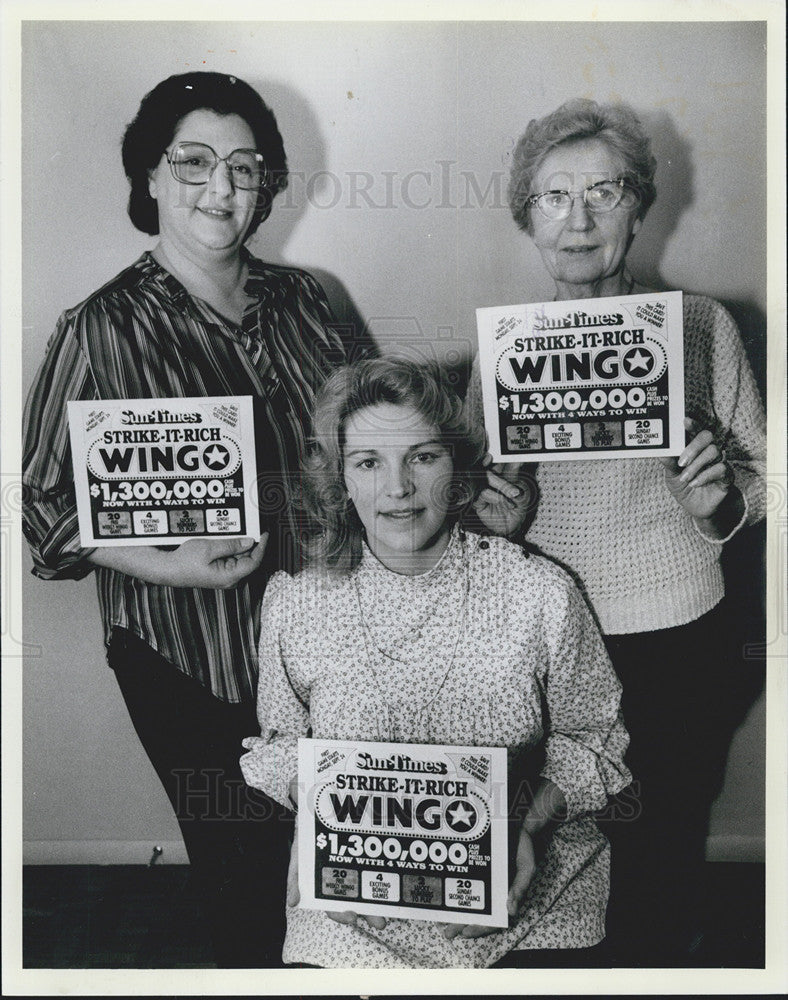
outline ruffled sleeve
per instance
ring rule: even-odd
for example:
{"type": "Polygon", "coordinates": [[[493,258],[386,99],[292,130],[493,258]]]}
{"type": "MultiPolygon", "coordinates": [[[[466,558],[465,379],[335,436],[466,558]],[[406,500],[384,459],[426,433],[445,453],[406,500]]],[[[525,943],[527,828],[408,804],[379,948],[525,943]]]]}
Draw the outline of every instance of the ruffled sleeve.
{"type": "Polygon", "coordinates": [[[298,583],[280,571],[268,583],[261,610],[261,632],[259,650],[259,675],[257,707],[261,736],[244,739],[243,746],[248,752],[240,758],[241,769],[248,784],[261,790],[290,810],[294,805],[289,796],[290,780],[298,774],[298,738],[307,735],[309,728],[309,690],[298,677],[296,666],[288,661],[285,648],[292,626],[289,612],[296,603],[292,592],[298,583]]]}
{"type": "Polygon", "coordinates": [[[598,629],[578,591],[567,577],[548,590],[544,610],[545,632],[549,653],[549,660],[542,682],[548,716],[546,726],[545,762],[541,774],[560,788],[566,800],[568,819],[603,808],[609,796],[618,792],[630,782],[631,776],[623,760],[629,740],[620,712],[621,686],[609,660],[598,629]]]}

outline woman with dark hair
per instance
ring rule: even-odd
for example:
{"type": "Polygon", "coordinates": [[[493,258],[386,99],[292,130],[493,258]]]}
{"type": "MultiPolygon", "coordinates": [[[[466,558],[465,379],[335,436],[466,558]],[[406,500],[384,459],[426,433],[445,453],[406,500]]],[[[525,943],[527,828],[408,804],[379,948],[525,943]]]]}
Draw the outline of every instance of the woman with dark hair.
{"type": "MultiPolygon", "coordinates": [[[[764,517],[765,422],[761,403],[734,320],[718,302],[700,295],[683,295],[686,447],[677,458],[551,462],[507,468],[504,475],[522,484],[521,499],[509,502],[489,490],[482,498],[490,510],[504,510],[507,533],[527,519],[527,542],[572,571],[595,613],[623,687],[623,709],[632,740],[628,762],[635,778],[634,795],[619,823],[607,824],[613,845],[612,938],[626,943],[625,960],[648,963],[685,957],[691,940],[709,811],[725,762],[726,693],[735,677],[730,661],[735,647],[720,562],[723,545],[741,527],[764,517]]],[[[515,222],[533,239],[555,284],[557,300],[648,293],[628,267],[627,253],[655,197],[655,163],[645,131],[633,110],[624,104],[602,105],[579,98],[530,123],[514,150],[508,198],[515,222]]],[[[482,402],[477,363],[467,399],[472,417],[482,424],[482,402]]]]}
{"type": "Polygon", "coordinates": [[[304,446],[303,414],[309,412],[316,388],[344,354],[323,290],[306,271],[262,263],[243,246],[270,212],[273,197],[287,185],[286,156],[274,116],[254,89],[234,76],[194,72],[168,78],[146,95],[123,140],[123,163],[131,185],[129,215],[136,228],[159,237],[154,248],[86,300],[62,315],[27,403],[25,457],[25,533],[33,553],[36,574],[43,579],[80,578],[95,569],[108,655],[136,730],[170,798],[203,896],[219,965],[278,964],[283,934],[281,912],[289,833],[288,817],[264,795],[249,795],[238,768],[240,741],[254,723],[259,607],[268,576],[279,567],[292,567],[298,531],[290,510],[291,476],[304,446]],[[252,395],[255,409],[255,435],[265,529],[261,540],[188,540],[175,549],[139,546],[87,549],[80,546],[66,414],[67,400],[186,397],[252,395]],[[261,924],[260,899],[270,899],[261,924]],[[254,926],[255,948],[249,948],[248,931],[254,926]]]}
{"type": "Polygon", "coordinates": [[[484,452],[483,435],[467,427],[461,401],[437,372],[407,362],[379,358],[334,372],[319,394],[315,408],[314,445],[304,471],[305,505],[320,530],[314,540],[312,566],[293,577],[280,572],[269,581],[262,612],[258,711],[262,736],[248,739],[241,765],[248,782],[291,809],[297,807],[297,739],[310,733],[316,738],[508,747],[513,875],[507,899],[507,930],[299,909],[295,845],[292,853],[284,959],[290,963],[337,967],[466,967],[592,964],[603,933],[608,886],[608,846],[590,814],[630,780],[622,758],[628,740],[619,713],[620,690],[589,612],[565,571],[501,538],[485,538],[462,529],[461,516],[474,497],[472,477],[484,452]]]}
{"type": "MultiPolygon", "coordinates": [[[[174,135],[176,123],[201,106],[219,116],[235,115],[243,119],[251,130],[254,141],[249,151],[255,155],[248,169],[259,172],[254,210],[246,238],[250,237],[270,214],[273,198],[287,186],[287,167],[285,151],[274,115],[256,91],[238,78],[222,74],[203,72],[170,77],[143,98],[136,116],[125,132],[122,145],[123,165],[131,186],[128,209],[129,216],[136,228],[151,235],[159,235],[159,217],[157,200],[149,188],[150,172],[160,162],[162,149],[167,149],[174,135]]],[[[240,177],[245,169],[239,158],[231,167],[231,172],[240,177]]],[[[189,152],[181,149],[178,158],[185,161],[189,152]]]]}

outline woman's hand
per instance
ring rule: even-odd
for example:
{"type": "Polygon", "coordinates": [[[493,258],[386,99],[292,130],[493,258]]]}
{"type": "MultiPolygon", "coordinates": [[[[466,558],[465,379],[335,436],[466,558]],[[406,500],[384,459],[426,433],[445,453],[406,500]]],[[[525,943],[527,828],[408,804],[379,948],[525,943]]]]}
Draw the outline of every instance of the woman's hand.
{"type": "Polygon", "coordinates": [[[174,582],[170,582],[169,586],[210,588],[215,589],[230,589],[236,586],[247,576],[260,566],[265,551],[269,535],[265,532],[258,543],[246,538],[215,540],[194,539],[184,542],[172,556],[171,577],[174,582]]]}
{"type": "Polygon", "coordinates": [[[147,546],[125,546],[95,549],[89,558],[93,564],[118,571],[152,584],[174,587],[217,589],[231,589],[260,566],[268,539],[268,533],[263,533],[259,542],[246,538],[219,539],[213,540],[189,539],[173,550],[164,550],[147,546]]]}
{"type": "Polygon", "coordinates": [[[300,901],[300,893],[298,881],[298,840],[296,835],[291,846],[291,851],[288,871],[287,882],[286,904],[288,908],[293,908],[297,907],[300,901]]]}
{"type": "MultiPolygon", "coordinates": [[[[535,853],[531,835],[522,827],[520,831],[516,855],[516,871],[507,898],[507,912],[511,923],[516,917],[536,869],[535,853]]],[[[465,938],[475,938],[495,933],[502,928],[489,927],[476,925],[451,924],[443,926],[443,935],[450,940],[458,936],[465,938]]]]}
{"type": "Polygon", "coordinates": [[[684,423],[691,439],[678,459],[670,457],[660,459],[665,471],[665,482],[670,493],[688,514],[702,522],[706,522],[710,534],[723,538],[740,519],[743,508],[741,494],[733,485],[733,472],[715,442],[711,430],[701,429],[693,419],[685,418],[684,423]],[[716,520],[725,520],[727,525],[717,524],[716,520]]]}
{"type": "MultiPolygon", "coordinates": [[[[565,818],[567,806],[564,794],[558,786],[548,779],[542,778],[520,828],[515,857],[515,874],[507,896],[507,911],[511,925],[516,918],[536,869],[536,864],[533,838],[551,824],[565,818]]],[[[495,933],[499,928],[457,924],[444,926],[443,933],[448,940],[458,936],[473,938],[495,933]]]]}
{"type": "Polygon", "coordinates": [[[361,922],[365,922],[374,929],[380,930],[386,927],[386,918],[381,916],[359,915],[352,911],[343,911],[339,912],[325,911],[327,916],[331,919],[337,922],[354,926],[358,925],[361,922]]]}
{"type": "Polygon", "coordinates": [[[518,913],[534,874],[536,866],[534,847],[532,837],[523,826],[520,832],[516,856],[516,869],[514,878],[507,897],[507,912],[511,920],[515,919],[518,913]]]}
{"type": "Polygon", "coordinates": [[[298,776],[295,776],[289,781],[288,794],[294,812],[298,812],[299,796],[298,776]]]}
{"type": "MultiPolygon", "coordinates": [[[[296,837],[292,845],[287,883],[287,895],[286,899],[287,907],[292,908],[296,907],[300,901],[300,893],[298,885],[298,845],[296,837]]],[[[366,921],[368,925],[377,930],[383,929],[386,925],[386,918],[379,916],[361,916],[352,911],[331,912],[324,911],[329,918],[337,922],[355,926],[361,921],[366,921]]]]}
{"type": "Polygon", "coordinates": [[[508,536],[518,530],[524,522],[532,499],[532,490],[530,486],[530,479],[523,463],[499,463],[493,464],[491,455],[486,454],[483,464],[486,469],[487,485],[481,492],[474,503],[474,508],[482,524],[495,535],[508,536]]]}

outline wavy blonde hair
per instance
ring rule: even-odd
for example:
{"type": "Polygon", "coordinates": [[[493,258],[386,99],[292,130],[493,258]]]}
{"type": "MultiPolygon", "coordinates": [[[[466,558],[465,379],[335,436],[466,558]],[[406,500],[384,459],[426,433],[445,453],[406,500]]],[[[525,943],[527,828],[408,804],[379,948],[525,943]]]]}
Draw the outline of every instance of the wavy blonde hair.
{"type": "Polygon", "coordinates": [[[310,449],[304,463],[303,505],[311,523],[307,549],[310,560],[331,569],[349,572],[359,563],[362,551],[363,527],[345,488],[343,469],[344,428],[350,416],[359,410],[382,403],[412,407],[438,429],[441,441],[451,449],[454,469],[449,499],[449,518],[459,520],[476,495],[478,478],[472,474],[479,469],[485,450],[485,438],[482,428],[472,428],[466,418],[462,402],[438,366],[393,358],[365,359],[334,371],[316,397],[310,449]]]}

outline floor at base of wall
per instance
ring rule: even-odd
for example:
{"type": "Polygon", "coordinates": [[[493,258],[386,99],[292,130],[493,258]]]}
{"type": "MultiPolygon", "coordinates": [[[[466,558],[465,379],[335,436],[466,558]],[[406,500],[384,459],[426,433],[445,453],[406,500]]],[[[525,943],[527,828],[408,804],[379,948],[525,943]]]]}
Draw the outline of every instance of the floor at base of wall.
{"type": "MultiPolygon", "coordinates": [[[[23,927],[23,965],[29,968],[213,968],[211,950],[190,885],[188,866],[84,866],[26,866],[24,870],[23,927]]],[[[764,968],[764,865],[757,863],[706,863],[706,885],[703,928],[682,966],[716,968],[764,968]]]]}

